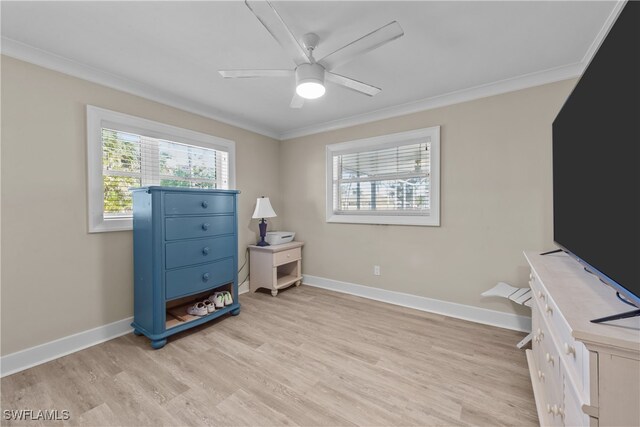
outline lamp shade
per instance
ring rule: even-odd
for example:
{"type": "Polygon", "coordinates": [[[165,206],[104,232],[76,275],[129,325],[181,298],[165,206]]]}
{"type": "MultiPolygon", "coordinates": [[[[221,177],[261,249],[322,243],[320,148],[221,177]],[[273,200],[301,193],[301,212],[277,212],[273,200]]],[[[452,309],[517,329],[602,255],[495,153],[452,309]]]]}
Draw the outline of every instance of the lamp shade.
{"type": "Polygon", "coordinates": [[[256,219],[263,218],[269,218],[277,216],[272,207],[269,198],[264,196],[257,199],[256,206],[252,218],[256,219]]]}

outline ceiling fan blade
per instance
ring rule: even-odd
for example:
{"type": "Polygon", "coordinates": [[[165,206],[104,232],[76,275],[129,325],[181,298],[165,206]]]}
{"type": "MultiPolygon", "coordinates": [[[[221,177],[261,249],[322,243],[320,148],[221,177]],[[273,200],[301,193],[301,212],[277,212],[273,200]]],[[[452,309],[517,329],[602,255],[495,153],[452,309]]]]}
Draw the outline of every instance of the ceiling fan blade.
{"type": "Polygon", "coordinates": [[[326,56],[317,62],[327,70],[331,70],[337,66],[348,62],[360,55],[364,54],[404,35],[404,31],[396,21],[394,21],[386,25],[337,50],[326,56]]]}
{"type": "Polygon", "coordinates": [[[218,70],[220,75],[225,78],[247,78],[270,77],[289,77],[294,76],[294,70],[218,70]]]}
{"type": "Polygon", "coordinates": [[[297,93],[294,93],[294,95],[290,104],[290,108],[294,108],[298,109],[302,107],[304,104],[304,98],[300,97],[297,93]]]}
{"type": "Polygon", "coordinates": [[[288,54],[292,56],[294,62],[299,65],[310,62],[306,52],[300,45],[275,9],[269,1],[253,1],[245,0],[245,3],[272,36],[288,54]]]}
{"type": "Polygon", "coordinates": [[[347,88],[369,96],[374,96],[380,92],[381,92],[381,89],[344,76],[329,72],[325,72],[325,79],[329,81],[343,86],[347,88]]]}

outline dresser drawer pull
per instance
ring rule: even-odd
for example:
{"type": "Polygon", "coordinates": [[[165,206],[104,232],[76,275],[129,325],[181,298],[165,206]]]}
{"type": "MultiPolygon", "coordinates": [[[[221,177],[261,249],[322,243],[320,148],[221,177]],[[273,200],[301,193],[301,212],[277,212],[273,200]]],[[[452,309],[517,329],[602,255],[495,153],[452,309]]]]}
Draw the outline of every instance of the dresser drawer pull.
{"type": "Polygon", "coordinates": [[[209,229],[209,224],[207,223],[203,223],[202,225],[202,229],[205,231],[209,229]]]}
{"type": "Polygon", "coordinates": [[[208,203],[206,200],[201,202],[201,206],[206,209],[208,207],[208,203]]]}
{"type": "Polygon", "coordinates": [[[544,339],[544,334],[540,328],[538,328],[537,331],[536,335],[534,337],[534,341],[539,343],[540,342],[544,339]]]}
{"type": "Polygon", "coordinates": [[[546,361],[551,364],[554,364],[554,358],[551,354],[547,352],[546,355],[546,361]]]}
{"type": "Polygon", "coordinates": [[[538,377],[540,381],[543,381],[545,377],[545,374],[540,370],[538,370],[538,377]]]}
{"type": "Polygon", "coordinates": [[[553,311],[550,305],[548,304],[545,305],[545,310],[548,314],[552,314],[553,311]]]}
{"type": "Polygon", "coordinates": [[[204,273],[202,276],[202,280],[203,282],[207,282],[208,281],[210,277],[209,273],[204,273]]]}
{"type": "Polygon", "coordinates": [[[550,415],[553,411],[552,408],[553,407],[549,404],[546,405],[547,411],[550,415]]]}
{"type": "Polygon", "coordinates": [[[208,255],[210,250],[209,247],[204,247],[202,250],[203,255],[206,255],[204,256],[208,255]]]}
{"type": "Polygon", "coordinates": [[[541,299],[545,299],[545,295],[541,292],[543,291],[538,291],[538,298],[541,299]]]}
{"type": "Polygon", "coordinates": [[[570,344],[566,343],[564,345],[564,349],[566,354],[569,355],[573,354],[574,356],[576,355],[576,351],[574,347],[569,345],[570,344]]]}

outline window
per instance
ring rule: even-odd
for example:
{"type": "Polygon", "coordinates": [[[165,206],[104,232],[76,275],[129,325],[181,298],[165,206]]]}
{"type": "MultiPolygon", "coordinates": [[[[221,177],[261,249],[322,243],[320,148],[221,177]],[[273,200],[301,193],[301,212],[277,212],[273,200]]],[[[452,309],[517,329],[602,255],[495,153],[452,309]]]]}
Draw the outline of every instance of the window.
{"type": "Polygon", "coordinates": [[[228,189],[235,186],[234,166],[235,143],[231,141],[87,105],[89,195],[89,232],[128,230],[132,229],[132,196],[128,188],[153,185],[228,189]]]}
{"type": "Polygon", "coordinates": [[[440,130],[438,126],[418,130],[347,142],[326,146],[327,183],[326,214],[327,222],[439,226],[439,160],[440,130]]]}

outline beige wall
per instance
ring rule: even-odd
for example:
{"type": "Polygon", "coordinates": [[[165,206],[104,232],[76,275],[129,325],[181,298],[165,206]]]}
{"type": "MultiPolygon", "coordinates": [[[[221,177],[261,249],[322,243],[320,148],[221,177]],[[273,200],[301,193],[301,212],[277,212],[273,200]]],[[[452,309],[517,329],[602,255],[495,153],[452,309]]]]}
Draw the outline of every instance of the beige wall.
{"type": "MultiPolygon", "coordinates": [[[[237,188],[241,190],[239,209],[239,222],[241,262],[244,256],[244,243],[256,241],[257,224],[250,219],[257,196],[270,195],[277,213],[281,210],[276,167],[262,167],[279,164],[279,142],[269,138],[134,96],[3,56],[1,65],[2,153],[1,175],[2,189],[2,249],[1,354],[3,355],[132,316],[133,306],[132,232],[114,232],[91,234],[87,232],[87,190],[85,105],[89,104],[237,141],[237,188]]],[[[275,218],[274,227],[278,226],[279,218],[275,218]]]]}
{"type": "Polygon", "coordinates": [[[519,286],[526,286],[528,273],[522,253],[524,249],[552,249],[551,123],[575,83],[570,80],[330,132],[281,142],[281,191],[283,195],[284,219],[287,229],[297,232],[296,239],[305,241],[303,270],[306,274],[502,311],[528,314],[527,310],[504,300],[482,298],[479,294],[501,280],[519,286]],[[427,127],[441,125],[441,227],[330,224],[325,222],[325,145],[334,143],[427,127]],[[373,265],[381,265],[381,276],[373,276],[373,265]]]}

